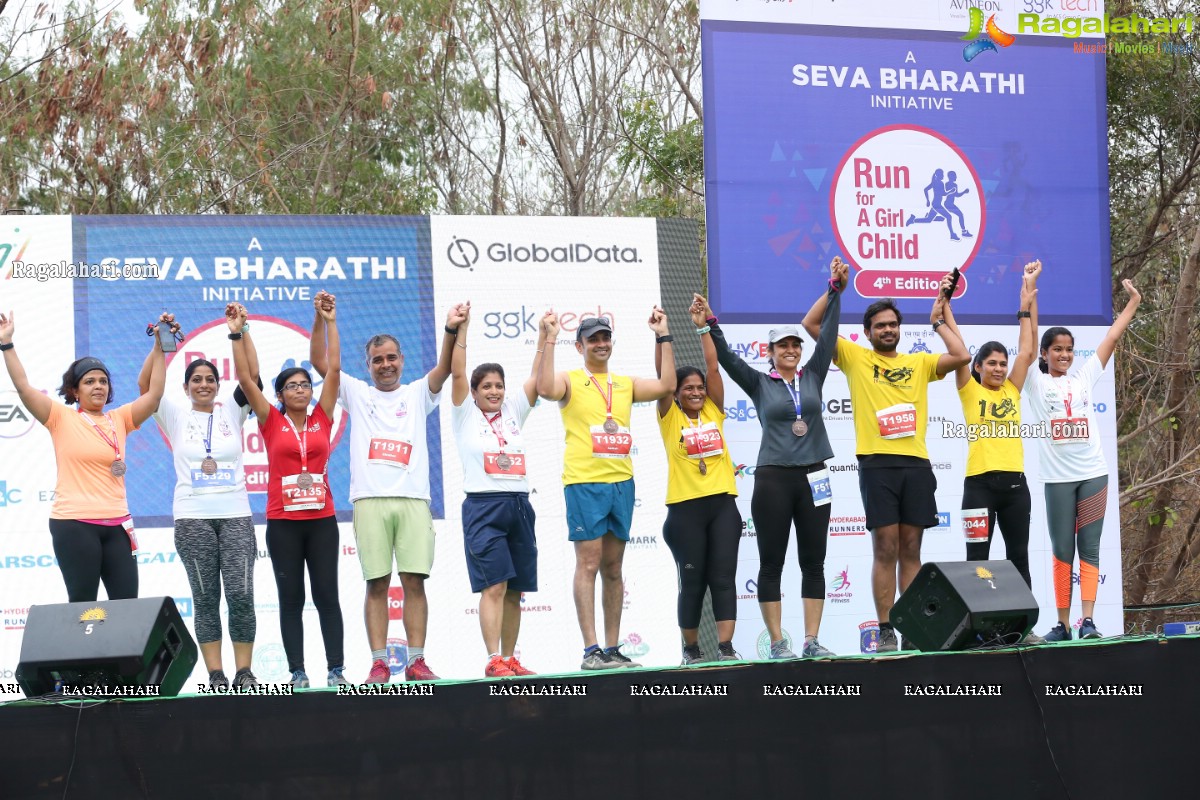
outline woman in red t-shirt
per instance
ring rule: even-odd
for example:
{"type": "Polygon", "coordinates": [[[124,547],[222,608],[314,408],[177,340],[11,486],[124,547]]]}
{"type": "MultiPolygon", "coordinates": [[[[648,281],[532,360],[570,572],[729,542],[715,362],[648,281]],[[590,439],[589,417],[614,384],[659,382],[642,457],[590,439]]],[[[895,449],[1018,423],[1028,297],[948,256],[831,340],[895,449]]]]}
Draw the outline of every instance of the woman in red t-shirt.
{"type": "Polygon", "coordinates": [[[343,624],[338,594],[339,534],[332,495],[328,485],[327,466],[331,448],[332,415],[337,400],[340,375],[340,347],[333,296],[321,292],[314,303],[326,323],[328,364],[320,397],[312,409],[313,390],[311,374],[299,366],[283,370],[275,380],[275,392],[281,406],[274,407],[254,382],[249,366],[253,345],[241,338],[247,312],[240,306],[226,311],[238,381],[255,414],[266,448],[269,467],[266,540],[278,590],[281,636],[292,675],[290,684],[301,689],[311,685],[304,669],[303,625],[302,617],[305,600],[304,570],[307,566],[325,646],[329,686],[344,685],[343,624]]]}

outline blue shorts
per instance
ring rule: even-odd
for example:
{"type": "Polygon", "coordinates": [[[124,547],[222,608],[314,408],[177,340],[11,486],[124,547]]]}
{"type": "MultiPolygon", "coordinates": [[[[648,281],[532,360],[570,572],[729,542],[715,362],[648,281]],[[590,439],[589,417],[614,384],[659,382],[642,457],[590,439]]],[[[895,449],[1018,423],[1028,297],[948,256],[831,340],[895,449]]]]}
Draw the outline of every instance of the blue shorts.
{"type": "Polygon", "coordinates": [[[535,514],[526,493],[506,492],[469,493],[462,504],[462,519],[466,560],[472,591],[477,593],[490,586],[507,581],[507,590],[527,592],[537,591],[537,548],[535,536],[535,514]]]}
{"type": "Polygon", "coordinates": [[[564,490],[570,541],[588,541],[597,539],[610,532],[623,541],[629,541],[635,495],[633,478],[617,483],[586,483],[566,485],[564,490]]]}

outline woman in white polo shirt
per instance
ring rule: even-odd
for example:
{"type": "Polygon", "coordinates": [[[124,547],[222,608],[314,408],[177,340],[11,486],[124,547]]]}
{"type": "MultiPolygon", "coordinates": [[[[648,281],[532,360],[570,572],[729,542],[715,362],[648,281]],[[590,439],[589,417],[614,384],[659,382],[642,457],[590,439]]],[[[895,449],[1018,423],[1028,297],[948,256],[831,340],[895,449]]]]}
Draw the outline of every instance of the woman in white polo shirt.
{"type": "Polygon", "coordinates": [[[1050,642],[1071,640],[1070,611],[1072,588],[1071,570],[1078,541],[1080,581],[1083,619],[1078,633],[1081,639],[1102,638],[1092,619],[1099,581],[1099,547],[1108,495],[1108,473],[1094,416],[1094,390],[1118,342],[1132,320],[1142,296],[1128,279],[1122,283],[1129,296],[1128,302],[1098,346],[1096,352],[1080,368],[1068,374],[1074,364],[1074,337],[1066,327],[1052,327],[1041,337],[1039,370],[1030,370],[1023,390],[1035,420],[1044,425],[1045,434],[1039,438],[1039,465],[1044,488],[1048,527],[1053,553],[1053,577],[1059,623],[1044,637],[1050,642]]]}
{"type": "Polygon", "coordinates": [[[475,367],[468,381],[466,370],[466,338],[471,310],[466,303],[464,321],[459,324],[451,366],[452,388],[452,423],[464,473],[463,484],[466,495],[462,508],[464,546],[472,591],[480,593],[479,618],[488,658],[484,673],[488,677],[506,677],[536,674],[522,666],[514,654],[520,625],[522,593],[537,591],[537,550],[534,527],[535,515],[528,498],[529,494],[522,427],[537,399],[536,380],[547,336],[546,326],[541,324],[531,372],[520,391],[507,395],[503,366],[488,362],[475,367]]]}

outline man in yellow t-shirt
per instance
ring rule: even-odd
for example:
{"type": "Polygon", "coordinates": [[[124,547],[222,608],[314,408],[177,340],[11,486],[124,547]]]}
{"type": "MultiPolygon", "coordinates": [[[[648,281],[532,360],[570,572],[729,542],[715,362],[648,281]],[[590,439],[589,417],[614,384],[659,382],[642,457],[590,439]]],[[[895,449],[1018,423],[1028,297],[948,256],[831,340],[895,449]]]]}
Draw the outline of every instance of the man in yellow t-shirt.
{"type": "MultiPolygon", "coordinates": [[[[889,620],[897,589],[906,589],[922,565],[920,551],[924,529],[937,525],[936,483],[925,444],[929,384],[969,362],[970,356],[964,343],[943,320],[951,276],[942,280],[930,317],[933,330],[940,335],[948,351],[944,354],[899,354],[896,349],[900,338],[901,313],[892,300],[884,299],[871,304],[864,314],[863,325],[871,350],[839,338],[835,361],[848,381],[854,415],[860,487],[868,527],[873,539],[872,587],[880,628],[877,652],[897,651],[898,641],[889,620]]],[[[826,299],[823,294],[805,316],[804,326],[811,336],[817,334],[826,299]]]]}
{"type": "Polygon", "coordinates": [[[575,347],[584,359],[584,369],[554,373],[554,349],[560,326],[556,315],[545,316],[546,348],[538,378],[538,396],[559,402],[565,430],[564,487],[570,540],[574,543],[576,558],[573,593],[584,644],[583,670],[596,670],[638,666],[619,651],[619,629],[624,595],[622,569],[624,550],[629,537],[634,499],[633,469],[630,457],[633,441],[629,428],[632,403],[655,401],[674,392],[677,380],[666,314],[656,307],[648,322],[662,350],[661,378],[633,378],[610,373],[608,364],[613,344],[611,320],[605,317],[586,317],[577,329],[575,347]],[[595,623],[595,586],[597,574],[601,574],[605,648],[599,646],[595,623]]]}

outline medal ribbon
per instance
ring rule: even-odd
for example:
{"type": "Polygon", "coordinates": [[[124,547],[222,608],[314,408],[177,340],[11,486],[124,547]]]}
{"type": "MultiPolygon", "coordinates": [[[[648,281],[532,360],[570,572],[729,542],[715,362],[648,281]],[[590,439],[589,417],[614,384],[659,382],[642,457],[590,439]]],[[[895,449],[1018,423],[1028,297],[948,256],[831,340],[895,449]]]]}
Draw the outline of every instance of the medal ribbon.
{"type": "Polygon", "coordinates": [[[1071,409],[1071,402],[1073,398],[1073,388],[1069,377],[1066,382],[1067,384],[1067,390],[1064,396],[1065,417],[1072,418],[1071,409]]]}
{"type": "Polygon", "coordinates": [[[304,473],[308,472],[307,465],[307,430],[309,422],[309,415],[306,414],[303,437],[297,432],[294,423],[289,416],[285,414],[284,417],[289,423],[290,427],[300,446],[301,466],[301,472],[304,473]]]}
{"type": "Polygon", "coordinates": [[[489,418],[486,413],[481,410],[484,418],[488,423],[494,435],[496,436],[501,453],[504,453],[504,447],[508,444],[502,434],[502,424],[501,426],[502,411],[498,411],[493,418],[489,418]]]}
{"type": "Polygon", "coordinates": [[[214,414],[210,413],[208,421],[207,432],[207,437],[202,440],[206,451],[206,457],[211,459],[211,450],[213,419],[214,414]]]}
{"type": "Polygon", "coordinates": [[[112,439],[95,423],[90,414],[85,413],[82,409],[77,409],[80,414],[89,422],[97,433],[113,450],[117,461],[121,461],[121,455],[114,426],[107,413],[103,415],[112,433],[112,439]]]}
{"type": "Polygon", "coordinates": [[[703,463],[705,454],[703,438],[700,434],[701,421],[699,417],[693,420],[685,414],[685,417],[689,420],[689,425],[695,432],[695,436],[697,447],[700,456],[699,461],[703,463]]]}
{"type": "Polygon", "coordinates": [[[802,419],[802,403],[801,394],[799,386],[799,373],[797,373],[792,382],[785,383],[793,400],[797,420],[802,419]]]}
{"type": "Polygon", "coordinates": [[[610,372],[607,376],[607,387],[608,391],[607,396],[601,388],[598,382],[593,374],[585,368],[585,372],[588,376],[590,382],[605,401],[606,407],[606,419],[612,419],[612,409],[613,381],[610,372]]]}

